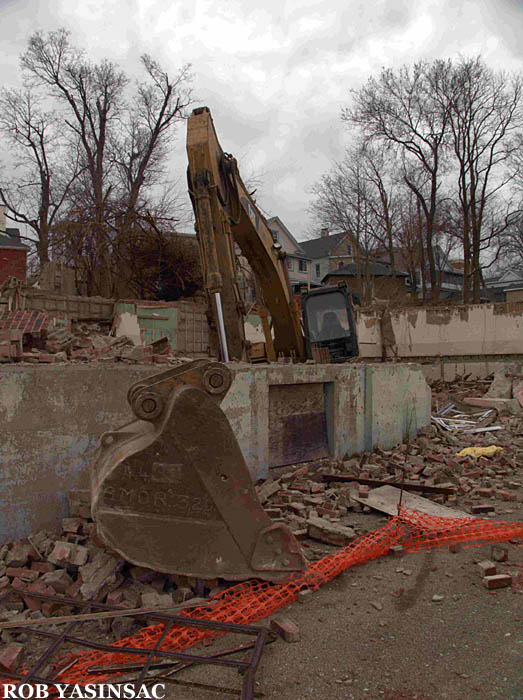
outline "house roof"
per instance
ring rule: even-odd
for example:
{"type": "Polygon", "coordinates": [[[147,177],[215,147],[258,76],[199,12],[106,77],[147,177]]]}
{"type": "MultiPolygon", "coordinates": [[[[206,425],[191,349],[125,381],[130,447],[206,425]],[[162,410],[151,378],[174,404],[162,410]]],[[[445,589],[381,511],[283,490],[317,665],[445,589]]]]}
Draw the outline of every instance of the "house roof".
{"type": "Polygon", "coordinates": [[[6,230],[6,235],[0,233],[0,248],[16,248],[22,250],[29,250],[29,246],[22,243],[20,239],[19,229],[15,228],[11,228],[7,227],[6,230]]]}
{"type": "MultiPolygon", "coordinates": [[[[357,272],[357,267],[355,263],[350,263],[331,271],[325,275],[322,281],[326,280],[330,276],[356,276],[357,272]]],[[[371,263],[369,266],[369,271],[372,276],[379,277],[393,277],[392,272],[388,266],[377,263],[371,263]]],[[[394,276],[403,278],[408,277],[407,273],[397,270],[394,276]]],[[[365,268],[361,267],[362,275],[365,268]]]]}
{"type": "Polygon", "coordinates": [[[294,253],[287,253],[287,255],[298,257],[309,258],[303,247],[302,243],[298,242],[296,239],[278,216],[275,216],[267,219],[267,223],[270,229],[271,224],[276,224],[282,229],[292,242],[297,247],[297,251],[294,253]]]}
{"type": "Polygon", "coordinates": [[[311,259],[326,257],[337,247],[348,234],[343,232],[342,233],[334,234],[318,238],[300,242],[300,246],[311,259]]]}
{"type": "Polygon", "coordinates": [[[507,284],[503,286],[503,291],[518,291],[523,290],[523,280],[520,280],[520,281],[507,284]]]}

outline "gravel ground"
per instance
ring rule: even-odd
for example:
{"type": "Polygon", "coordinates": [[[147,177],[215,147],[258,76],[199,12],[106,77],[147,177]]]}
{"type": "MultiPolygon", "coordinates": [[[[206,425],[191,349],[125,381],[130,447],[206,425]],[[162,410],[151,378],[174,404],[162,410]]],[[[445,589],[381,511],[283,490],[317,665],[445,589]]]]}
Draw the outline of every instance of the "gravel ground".
{"type": "MultiPolygon", "coordinates": [[[[274,700],[371,700],[375,698],[394,700],[523,700],[522,654],[523,650],[523,589],[515,587],[489,592],[483,587],[477,562],[490,557],[490,546],[463,549],[455,554],[443,549],[399,558],[388,556],[349,570],[307,598],[305,603],[295,603],[282,611],[299,625],[301,637],[299,642],[289,644],[280,639],[265,649],[257,675],[257,691],[274,700]],[[445,596],[440,603],[431,601],[434,594],[445,596]]],[[[177,677],[186,681],[203,682],[239,688],[240,678],[233,670],[208,668],[186,670],[177,677]]],[[[202,700],[233,695],[167,685],[167,700],[202,700]]],[[[498,564],[498,573],[523,571],[523,550],[509,545],[509,562],[498,564]]],[[[224,644],[229,647],[237,643],[229,638],[202,651],[210,654],[224,644]]],[[[521,512],[514,512],[504,518],[521,520],[521,512]]],[[[369,524],[373,519],[378,527],[380,518],[369,514],[369,524]]]]}

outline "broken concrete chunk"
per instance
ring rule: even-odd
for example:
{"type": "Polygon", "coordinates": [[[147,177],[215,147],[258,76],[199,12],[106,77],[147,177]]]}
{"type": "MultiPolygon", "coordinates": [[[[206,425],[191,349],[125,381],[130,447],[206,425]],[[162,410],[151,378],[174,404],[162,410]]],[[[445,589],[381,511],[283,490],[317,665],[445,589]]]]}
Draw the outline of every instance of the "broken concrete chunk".
{"type": "Polygon", "coordinates": [[[33,548],[30,544],[17,543],[6,553],[5,560],[6,566],[11,567],[25,567],[31,558],[35,558],[36,554],[33,548]]]}
{"type": "Polygon", "coordinates": [[[154,591],[155,592],[143,593],[141,597],[142,607],[158,607],[165,608],[170,607],[174,605],[173,598],[170,594],[160,594],[154,591]]]}
{"type": "Polygon", "coordinates": [[[97,597],[105,586],[110,586],[116,582],[118,574],[124,564],[123,560],[116,558],[105,552],[100,551],[96,554],[93,560],[79,568],[83,583],[80,589],[81,595],[88,600],[92,600],[97,597]]]}
{"type": "Polygon", "coordinates": [[[492,381],[488,390],[483,398],[502,399],[510,399],[512,396],[512,385],[513,381],[511,377],[506,376],[505,371],[500,371],[495,374],[493,381],[492,381]]]}
{"type": "Polygon", "coordinates": [[[273,495],[278,492],[281,488],[281,484],[279,480],[275,481],[267,481],[256,489],[257,491],[258,498],[261,504],[263,504],[273,495]]]}
{"type": "Polygon", "coordinates": [[[356,538],[356,532],[351,528],[331,523],[322,518],[311,517],[307,521],[309,537],[330,544],[338,546],[344,546],[356,538]]]}
{"type": "Polygon", "coordinates": [[[504,562],[508,560],[508,546],[505,544],[496,543],[496,544],[491,545],[491,557],[494,561],[499,562],[504,562]]]}
{"type": "Polygon", "coordinates": [[[469,405],[488,408],[494,408],[501,413],[506,413],[516,415],[521,413],[522,409],[521,405],[517,399],[504,398],[492,398],[472,397],[463,399],[463,402],[469,405]]]}
{"type": "Polygon", "coordinates": [[[40,580],[46,585],[51,587],[58,593],[64,594],[66,590],[73,582],[71,577],[70,577],[65,569],[57,569],[44,574],[43,574],[40,580]]]}

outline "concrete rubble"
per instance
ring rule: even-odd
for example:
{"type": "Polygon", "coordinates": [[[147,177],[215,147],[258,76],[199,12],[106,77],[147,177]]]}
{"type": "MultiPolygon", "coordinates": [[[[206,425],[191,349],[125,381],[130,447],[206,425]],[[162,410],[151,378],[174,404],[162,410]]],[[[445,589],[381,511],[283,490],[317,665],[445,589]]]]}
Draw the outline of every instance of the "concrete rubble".
{"type": "Polygon", "coordinates": [[[10,362],[35,364],[76,363],[84,362],[105,363],[123,362],[129,364],[148,363],[167,364],[176,364],[193,358],[176,357],[172,351],[167,338],[162,338],[149,343],[143,343],[140,339],[121,334],[118,324],[118,315],[113,323],[101,323],[70,321],[69,328],[56,327],[56,319],[42,311],[26,311],[21,310],[6,313],[0,320],[0,362],[10,362]]]}

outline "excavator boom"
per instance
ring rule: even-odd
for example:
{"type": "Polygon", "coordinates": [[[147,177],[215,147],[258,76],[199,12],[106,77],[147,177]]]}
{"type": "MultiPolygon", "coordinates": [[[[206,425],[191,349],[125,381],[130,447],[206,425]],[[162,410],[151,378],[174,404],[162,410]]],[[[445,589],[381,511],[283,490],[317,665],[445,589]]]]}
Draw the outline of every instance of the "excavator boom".
{"type": "MultiPolygon", "coordinates": [[[[222,316],[228,354],[231,358],[244,359],[246,346],[243,324],[242,304],[235,278],[234,242],[238,245],[253,271],[272,320],[275,354],[292,357],[301,362],[306,358],[299,311],[291,293],[285,261],[285,253],[274,239],[266,221],[242,182],[235,159],[224,153],[219,143],[209,109],[202,107],[194,110],[188,121],[187,135],[188,177],[190,192],[196,219],[196,225],[206,285],[220,330],[222,316]]],[[[222,359],[224,359],[224,350],[222,341],[222,359]]]]}

